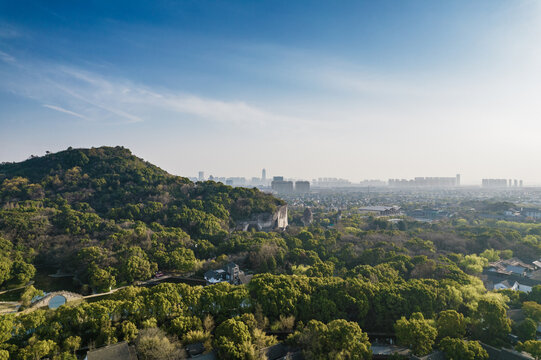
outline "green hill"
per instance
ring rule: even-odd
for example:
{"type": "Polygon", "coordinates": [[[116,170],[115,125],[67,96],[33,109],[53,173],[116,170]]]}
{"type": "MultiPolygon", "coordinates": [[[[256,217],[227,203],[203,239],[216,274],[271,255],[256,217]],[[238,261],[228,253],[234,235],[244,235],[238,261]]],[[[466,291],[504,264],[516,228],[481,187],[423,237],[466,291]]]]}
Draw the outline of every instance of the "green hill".
{"type": "Polygon", "coordinates": [[[171,204],[199,208],[225,219],[230,215],[234,219],[241,219],[254,213],[274,211],[277,205],[282,205],[282,201],[254,189],[234,188],[213,182],[207,182],[195,184],[186,178],[175,176],[133,155],[128,149],[121,147],[100,147],[88,149],[70,149],[41,157],[34,157],[19,163],[9,163],[0,165],[0,178],[2,182],[0,197],[2,204],[27,200],[42,200],[46,198],[62,197],[71,205],[86,201],[99,215],[105,215],[114,208],[116,217],[121,216],[117,207],[125,207],[129,204],[137,203],[143,207],[149,202],[157,201],[165,205],[171,204]],[[219,205],[223,206],[228,214],[215,208],[219,205]],[[192,200],[201,201],[203,206],[198,202],[192,204],[192,200]],[[208,203],[217,202],[216,206],[208,203]]]}
{"type": "Polygon", "coordinates": [[[194,183],[186,178],[173,175],[133,155],[129,150],[122,147],[102,147],[87,149],[70,149],[41,157],[34,157],[19,163],[5,163],[0,166],[0,235],[15,248],[21,250],[26,262],[53,264],[78,271],[82,260],[86,278],[89,269],[93,266],[109,268],[111,274],[125,274],[119,277],[131,281],[126,261],[131,258],[144,259],[145,277],[155,268],[183,270],[189,268],[183,260],[195,261],[194,255],[205,257],[216,255],[216,249],[229,235],[236,222],[259,213],[273,212],[284,202],[256,189],[235,188],[211,181],[194,183]],[[175,251],[179,252],[173,261],[169,255],[175,251]]]}

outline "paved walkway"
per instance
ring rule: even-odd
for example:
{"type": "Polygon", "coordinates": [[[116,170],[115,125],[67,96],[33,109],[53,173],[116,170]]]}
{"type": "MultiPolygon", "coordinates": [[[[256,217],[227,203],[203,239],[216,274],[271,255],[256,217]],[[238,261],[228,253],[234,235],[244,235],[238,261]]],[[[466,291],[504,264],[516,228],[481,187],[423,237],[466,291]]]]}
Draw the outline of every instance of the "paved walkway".
{"type": "Polygon", "coordinates": [[[10,292],[22,289],[34,284],[34,281],[30,281],[25,285],[16,288],[0,291],[0,295],[10,292]]]}

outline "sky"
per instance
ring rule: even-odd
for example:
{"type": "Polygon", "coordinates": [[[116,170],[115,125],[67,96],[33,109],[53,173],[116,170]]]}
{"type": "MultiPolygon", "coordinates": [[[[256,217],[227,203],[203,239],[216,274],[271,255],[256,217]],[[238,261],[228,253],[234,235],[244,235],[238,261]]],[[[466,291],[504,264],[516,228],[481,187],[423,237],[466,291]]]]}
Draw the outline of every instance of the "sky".
{"type": "Polygon", "coordinates": [[[317,1],[263,0],[259,1],[157,0],[72,0],[0,0],[0,162],[21,161],[29,157],[72,147],[125,146],[141,157],[176,175],[195,176],[199,170],[213,176],[260,176],[263,167],[268,174],[308,180],[321,177],[337,177],[358,181],[365,179],[412,178],[416,176],[453,176],[460,172],[464,184],[480,184],[480,178],[523,178],[525,185],[541,184],[541,167],[536,164],[541,148],[541,0],[475,0],[435,1],[431,0],[317,1]]]}

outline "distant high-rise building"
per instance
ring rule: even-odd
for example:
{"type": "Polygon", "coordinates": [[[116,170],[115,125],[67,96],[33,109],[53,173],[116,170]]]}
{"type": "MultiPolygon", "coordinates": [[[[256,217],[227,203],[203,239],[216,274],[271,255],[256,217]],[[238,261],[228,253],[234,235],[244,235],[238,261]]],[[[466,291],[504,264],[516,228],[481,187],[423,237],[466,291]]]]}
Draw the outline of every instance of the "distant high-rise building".
{"type": "Polygon", "coordinates": [[[310,190],[310,182],[308,181],[296,181],[295,184],[295,191],[299,193],[308,193],[310,190]]]}
{"type": "Polygon", "coordinates": [[[282,176],[275,176],[272,181],[271,184],[272,189],[278,193],[286,194],[294,192],[293,191],[293,182],[291,181],[284,181],[282,176]]]}
{"type": "MultiPolygon", "coordinates": [[[[482,179],[482,187],[493,188],[497,187],[504,188],[506,187],[508,182],[507,181],[506,179],[482,179]]],[[[509,186],[511,186],[511,183],[509,183],[509,186]]]]}
{"type": "Polygon", "coordinates": [[[313,179],[311,185],[315,187],[338,188],[336,187],[348,187],[352,185],[350,181],[346,179],[338,178],[324,178],[313,179]]]}
{"type": "Polygon", "coordinates": [[[205,180],[204,171],[199,171],[198,175],[198,179],[199,181],[203,181],[205,180]]]}
{"type": "Polygon", "coordinates": [[[518,181],[516,178],[514,181],[514,187],[518,187],[518,181]]]}
{"type": "Polygon", "coordinates": [[[400,179],[389,179],[388,184],[393,187],[451,187],[458,186],[457,181],[460,182],[460,174],[455,177],[417,177],[412,180],[400,179]]]}
{"type": "Polygon", "coordinates": [[[266,170],[264,167],[262,170],[262,175],[261,179],[264,183],[266,180],[266,170]]]}
{"type": "Polygon", "coordinates": [[[512,179],[509,179],[508,182],[508,187],[512,187],[512,179]]]}
{"type": "Polygon", "coordinates": [[[522,187],[523,187],[523,180],[520,180],[519,182],[519,186],[522,187]]]}
{"type": "Polygon", "coordinates": [[[457,174],[456,177],[456,185],[457,187],[460,186],[461,175],[459,174],[457,174]]]}

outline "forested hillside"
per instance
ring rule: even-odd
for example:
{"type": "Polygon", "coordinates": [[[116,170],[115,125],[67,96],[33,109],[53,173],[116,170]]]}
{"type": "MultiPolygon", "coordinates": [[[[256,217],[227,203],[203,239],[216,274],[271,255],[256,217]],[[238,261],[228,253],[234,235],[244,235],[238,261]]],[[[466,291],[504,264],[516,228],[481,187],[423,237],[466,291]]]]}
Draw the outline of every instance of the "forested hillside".
{"type": "Polygon", "coordinates": [[[193,271],[196,264],[196,257],[205,258],[216,255],[214,249],[228,236],[236,221],[258,213],[273,212],[282,201],[254,189],[234,188],[213,182],[193,183],[185,178],[171,175],[159,168],[131,154],[130,150],[120,147],[102,147],[87,149],[72,149],[40,157],[33,157],[23,162],[0,164],[0,233],[4,250],[0,281],[13,285],[26,281],[33,276],[32,264],[57,266],[64,271],[78,273],[83,282],[99,288],[108,288],[112,284],[148,279],[156,269],[168,270],[193,271]]]}

